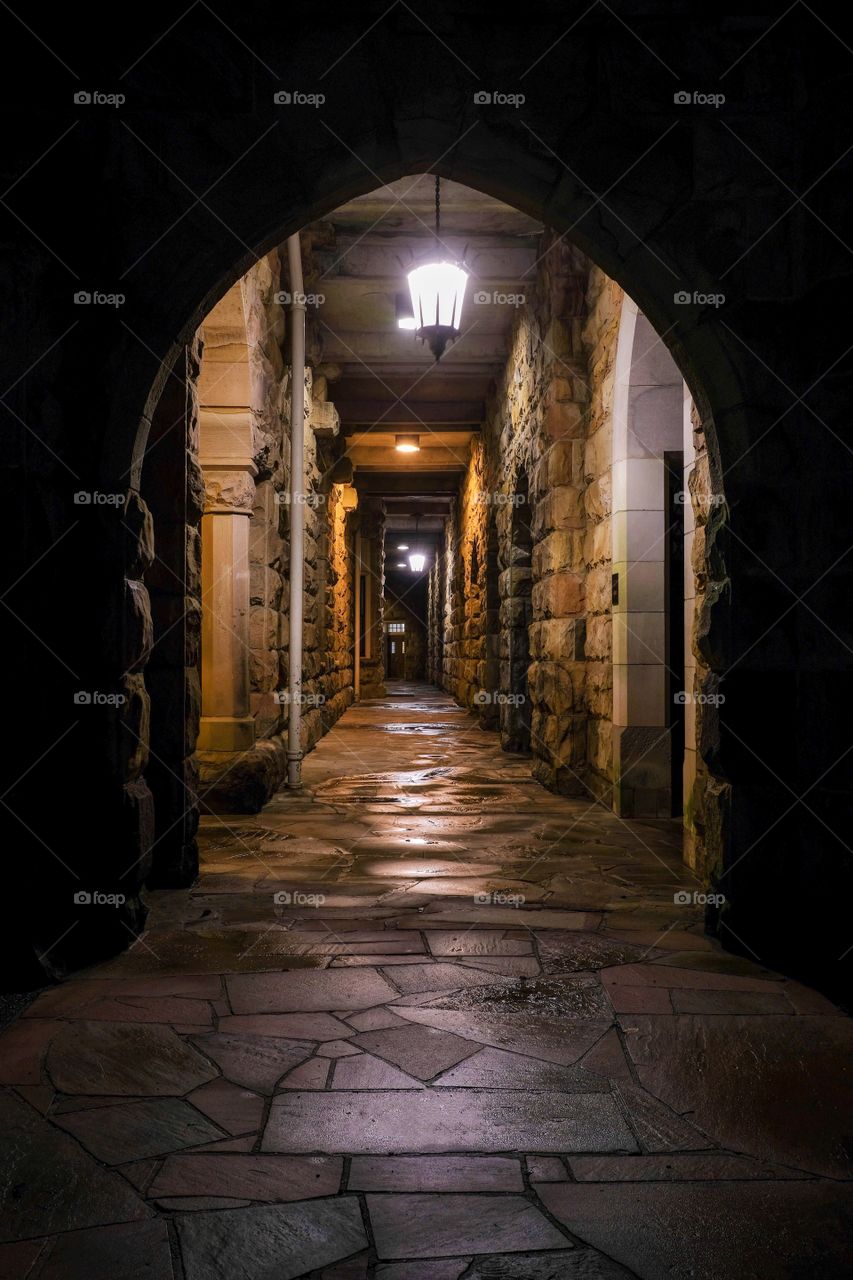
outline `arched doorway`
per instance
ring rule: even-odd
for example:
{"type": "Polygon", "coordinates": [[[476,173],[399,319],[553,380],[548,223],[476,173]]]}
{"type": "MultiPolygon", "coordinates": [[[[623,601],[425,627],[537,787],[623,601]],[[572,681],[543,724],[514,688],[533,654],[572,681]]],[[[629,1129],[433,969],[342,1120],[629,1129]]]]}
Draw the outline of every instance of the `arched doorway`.
{"type": "MultiPolygon", "coordinates": [[[[255,114],[244,101],[227,126],[213,118],[199,127],[193,147],[178,155],[170,149],[171,111],[142,113],[136,131],[150,150],[143,164],[104,173],[103,148],[91,153],[94,192],[114,186],[126,208],[144,205],[163,232],[157,243],[137,219],[122,219],[118,255],[133,284],[123,324],[103,329],[103,376],[95,387],[85,373],[91,331],[76,330],[67,341],[58,416],[62,455],[105,487],[137,493],[150,418],[170,372],[204,315],[258,254],[323,210],[390,177],[432,168],[518,203],[571,235],[632,297],[674,350],[718,453],[717,479],[727,467],[731,518],[710,523],[703,538],[714,573],[701,630],[710,670],[720,672],[737,660],[739,683],[730,679],[724,719],[773,770],[757,779],[748,750],[709,721],[706,748],[718,776],[741,788],[735,818],[722,781],[708,819],[718,873],[727,865],[729,842],[750,853],[729,896],[780,941],[793,917],[786,898],[817,900],[805,858],[784,851],[802,848],[801,814],[766,834],[780,803],[833,770],[843,744],[822,736],[823,707],[832,703],[834,657],[821,651],[811,695],[800,708],[810,727],[799,736],[821,751],[779,758],[779,698],[751,677],[781,614],[776,578],[815,582],[808,556],[767,536],[767,525],[784,531],[791,509],[808,511],[826,490],[809,471],[808,415],[761,365],[780,340],[766,323],[764,300],[756,302],[746,274],[723,317],[700,302],[680,311],[675,296],[688,286],[711,288],[719,274],[750,251],[749,231],[733,228],[725,183],[715,188],[697,216],[685,178],[685,138],[701,150],[702,121],[658,117],[673,95],[662,70],[643,64],[644,111],[637,108],[636,78],[611,72],[647,56],[632,34],[591,22],[565,43],[562,75],[546,78],[528,116],[492,117],[475,109],[468,72],[451,61],[436,78],[434,39],[398,12],[392,18],[394,40],[363,41],[344,74],[359,84],[385,84],[382,101],[357,90],[329,98],[325,116],[255,114]],[[762,870],[778,857],[783,857],[789,889],[768,909],[762,870]],[[654,180],[625,182],[625,161],[650,157],[654,180]],[[200,200],[187,208],[186,185],[202,194],[216,187],[215,217],[200,200]],[[162,170],[157,152],[181,179],[150,180],[162,170]],[[738,622],[728,604],[737,598],[752,602],[738,622]],[[566,106],[560,85],[577,84],[579,99],[566,106]],[[85,431],[75,430],[84,404],[85,431]],[[757,574],[767,591],[750,589],[757,574]],[[780,478],[768,494],[768,474],[780,478]],[[618,136],[619,150],[602,144],[618,136]]],[[[134,557],[118,550],[126,534],[117,523],[90,540],[82,531],[63,550],[70,578],[77,563],[93,564],[92,598],[118,601],[139,577],[134,557]],[[110,545],[116,554],[92,555],[93,547],[110,545]]],[[[264,33],[265,61],[277,67],[312,66],[313,35],[301,30],[264,33]]],[[[174,79],[164,43],[153,46],[134,74],[141,101],[154,101],[174,79]]],[[[790,285],[817,369],[831,370],[832,334],[809,326],[814,310],[797,281],[790,285]]],[[[217,87],[211,69],[234,60],[233,39],[224,32],[209,37],[216,50],[211,63],[186,60],[209,93],[217,87]]],[[[10,400],[25,419],[57,365],[50,359],[28,377],[10,400]]],[[[69,700],[66,673],[45,680],[34,664],[30,676],[46,715],[69,700]]],[[[142,774],[136,759],[130,772],[104,767],[103,796],[119,807],[142,774]]],[[[542,25],[518,23],[518,49],[563,35],[561,22],[546,14],[542,25]]],[[[836,839],[805,818],[830,879],[839,874],[836,839]]],[[[79,255],[93,274],[106,269],[98,239],[103,216],[94,218],[79,255]]],[[[822,584],[820,614],[835,631],[844,630],[836,593],[822,584]]],[[[107,644],[76,641],[92,669],[113,670],[107,644]]],[[[42,312],[46,350],[62,337],[65,322],[52,304],[42,312]]],[[[845,549],[843,522],[828,532],[829,555],[819,563],[829,573],[845,549]]],[[[128,802],[129,842],[139,850],[145,805],[128,802]]],[[[66,828],[47,821],[32,846],[38,861],[38,843],[65,845],[66,828]]],[[[848,781],[821,794],[831,815],[848,781]]],[[[826,474],[844,477],[847,463],[839,448],[826,474]]],[[[782,672],[796,669],[800,642],[780,659],[782,672]]],[[[790,366],[802,372],[800,348],[790,341],[790,366]]],[[[49,475],[68,509],[73,491],[49,475]]],[[[762,197],[731,175],[745,199],[762,197]]],[[[780,271],[773,291],[797,276],[780,271]]],[[[473,48],[483,32],[466,27],[473,48]]],[[[21,369],[31,362],[11,344],[21,369]]],[[[46,637],[64,645],[48,624],[46,637]]]]}

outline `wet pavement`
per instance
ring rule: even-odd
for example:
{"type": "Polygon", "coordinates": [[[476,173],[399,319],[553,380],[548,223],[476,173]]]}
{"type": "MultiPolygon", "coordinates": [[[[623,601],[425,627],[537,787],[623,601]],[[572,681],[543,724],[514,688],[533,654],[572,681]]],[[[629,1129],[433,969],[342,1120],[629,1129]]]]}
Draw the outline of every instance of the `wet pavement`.
{"type": "Polygon", "coordinates": [[[510,1280],[672,1280],[727,1280],[849,1276],[853,1259],[851,1023],[822,996],[754,962],[728,955],[703,934],[695,883],[681,863],[675,822],[624,822],[598,805],[548,794],[529,778],[529,761],[508,754],[445,696],[422,686],[398,686],[386,699],[353,707],[304,763],[305,792],[279,795],[257,818],[203,820],[201,877],[191,893],[152,893],[149,929],[127,953],[42,994],[0,1037],[2,1219],[0,1280],[510,1280]]]}

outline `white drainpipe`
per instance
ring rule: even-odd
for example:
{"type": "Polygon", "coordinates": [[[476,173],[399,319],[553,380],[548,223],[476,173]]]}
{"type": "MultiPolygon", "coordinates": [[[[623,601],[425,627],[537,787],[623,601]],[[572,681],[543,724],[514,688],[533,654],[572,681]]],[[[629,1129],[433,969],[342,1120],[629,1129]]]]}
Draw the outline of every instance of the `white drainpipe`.
{"type": "Polygon", "coordinates": [[[302,752],[300,743],[302,710],[303,644],[304,498],[305,299],[303,285],[300,238],[298,233],[289,237],[287,242],[291,298],[291,343],[290,542],[289,612],[288,617],[289,705],[287,758],[288,764],[287,786],[293,790],[302,787],[301,770],[302,752]]]}

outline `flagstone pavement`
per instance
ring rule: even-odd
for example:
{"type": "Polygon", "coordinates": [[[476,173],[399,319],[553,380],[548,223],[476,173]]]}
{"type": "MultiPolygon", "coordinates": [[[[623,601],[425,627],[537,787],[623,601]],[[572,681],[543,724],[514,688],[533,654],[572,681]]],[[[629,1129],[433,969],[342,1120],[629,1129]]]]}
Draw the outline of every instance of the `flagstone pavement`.
{"type": "Polygon", "coordinates": [[[2,1132],[0,1280],[564,1280],[743,1280],[828,1280],[853,1274],[851,1021],[821,995],[705,938],[695,882],[680,861],[677,823],[622,820],[599,805],[549,794],[530,779],[529,760],[508,754],[445,696],[425,686],[397,686],[386,698],[352,707],[305,762],[305,792],[279,795],[257,817],[204,817],[201,874],[192,892],[152,892],[148,930],[126,953],[41,994],[0,1038],[2,1132]]]}

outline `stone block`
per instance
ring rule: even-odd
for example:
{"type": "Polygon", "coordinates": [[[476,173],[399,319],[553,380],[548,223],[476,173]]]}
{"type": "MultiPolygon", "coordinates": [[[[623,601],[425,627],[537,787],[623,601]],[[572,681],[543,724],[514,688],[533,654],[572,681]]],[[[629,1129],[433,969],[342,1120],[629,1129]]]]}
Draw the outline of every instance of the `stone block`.
{"type": "Polygon", "coordinates": [[[582,574],[567,571],[552,574],[534,585],[532,598],[535,618],[567,617],[582,611],[584,603],[584,583],[582,574]]]}

